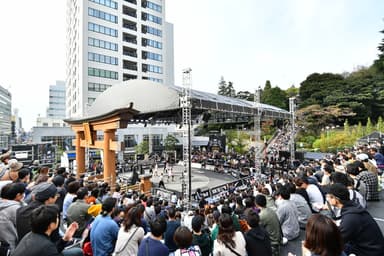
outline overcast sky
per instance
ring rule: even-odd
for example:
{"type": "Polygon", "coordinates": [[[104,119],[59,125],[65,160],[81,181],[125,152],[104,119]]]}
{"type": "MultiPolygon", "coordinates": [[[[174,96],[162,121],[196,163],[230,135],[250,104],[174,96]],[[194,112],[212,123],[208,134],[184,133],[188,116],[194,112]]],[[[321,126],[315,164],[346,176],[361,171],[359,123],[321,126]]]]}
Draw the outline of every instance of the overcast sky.
{"type": "MultiPolygon", "coordinates": [[[[377,47],[384,35],[378,32],[384,28],[384,1],[380,0],[276,0],[272,1],[250,0],[166,0],[166,20],[174,24],[175,83],[181,85],[181,70],[191,66],[192,72],[193,89],[216,93],[220,77],[233,82],[236,90],[246,90],[253,91],[259,86],[263,87],[267,79],[274,85],[285,89],[292,85],[298,86],[312,72],[352,72],[357,66],[369,66],[377,56],[377,47]]],[[[48,100],[48,91],[49,85],[65,78],[65,14],[66,0],[21,0],[17,1],[0,1],[0,12],[1,35],[0,42],[0,85],[11,90],[13,108],[18,108],[25,128],[29,129],[33,126],[38,115],[45,116],[48,100]]]]}

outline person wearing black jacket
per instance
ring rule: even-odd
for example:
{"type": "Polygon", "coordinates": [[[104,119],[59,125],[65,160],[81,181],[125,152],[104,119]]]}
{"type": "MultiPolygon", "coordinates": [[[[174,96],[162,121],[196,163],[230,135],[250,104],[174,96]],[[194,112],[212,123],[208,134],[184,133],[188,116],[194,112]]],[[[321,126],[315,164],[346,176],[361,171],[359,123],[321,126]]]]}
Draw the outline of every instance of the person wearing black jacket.
{"type": "Polygon", "coordinates": [[[25,235],[16,248],[12,255],[15,256],[21,256],[25,255],[32,256],[60,256],[67,241],[71,240],[74,233],[78,227],[76,222],[69,226],[66,233],[59,243],[54,243],[51,241],[49,236],[56,230],[59,224],[59,215],[58,208],[54,205],[42,205],[32,211],[31,218],[31,227],[32,231],[25,235]]]}
{"type": "Polygon", "coordinates": [[[350,200],[349,191],[344,185],[337,183],[331,185],[327,197],[328,202],[333,206],[341,209],[341,219],[339,227],[345,246],[344,250],[348,255],[353,254],[361,256],[384,256],[384,238],[379,227],[373,218],[364,208],[350,200]]]}
{"type": "Polygon", "coordinates": [[[259,226],[259,214],[254,211],[249,211],[246,216],[247,222],[251,229],[245,233],[246,247],[247,252],[248,256],[254,256],[252,255],[263,256],[272,256],[272,251],[270,239],[268,234],[266,230],[259,226]]]}

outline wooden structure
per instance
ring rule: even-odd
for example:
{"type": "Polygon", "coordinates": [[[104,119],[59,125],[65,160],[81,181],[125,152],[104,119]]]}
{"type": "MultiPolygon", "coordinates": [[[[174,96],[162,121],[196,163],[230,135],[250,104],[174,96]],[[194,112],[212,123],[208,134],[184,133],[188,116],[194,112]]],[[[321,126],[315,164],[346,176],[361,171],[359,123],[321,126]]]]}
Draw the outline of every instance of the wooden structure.
{"type": "Polygon", "coordinates": [[[86,171],[85,160],[85,148],[94,148],[103,150],[103,180],[109,184],[114,191],[116,180],[116,159],[115,152],[123,149],[123,145],[115,140],[115,134],[117,129],[126,128],[129,120],[133,118],[134,115],[138,114],[138,111],[132,108],[133,104],[130,104],[129,108],[118,109],[100,116],[87,117],[82,119],[70,119],[64,120],[69,124],[76,135],[74,142],[75,147],[76,145],[77,178],[86,171]],[[103,132],[103,140],[97,140],[97,131],[103,132]]]}

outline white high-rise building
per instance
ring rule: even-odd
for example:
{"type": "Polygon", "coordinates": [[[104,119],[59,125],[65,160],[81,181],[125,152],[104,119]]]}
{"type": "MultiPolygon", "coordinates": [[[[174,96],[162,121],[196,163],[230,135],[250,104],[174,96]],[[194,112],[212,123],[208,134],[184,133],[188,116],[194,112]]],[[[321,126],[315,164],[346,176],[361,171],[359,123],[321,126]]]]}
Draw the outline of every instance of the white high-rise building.
{"type": "Polygon", "coordinates": [[[65,98],[66,93],[65,82],[63,81],[56,81],[56,85],[50,85],[49,90],[49,106],[47,110],[47,113],[46,117],[49,118],[60,119],[64,119],[65,117],[65,112],[66,100],[65,102],[66,96],[65,98]]]}
{"type": "Polygon", "coordinates": [[[165,0],[67,0],[67,41],[66,86],[66,117],[80,117],[87,114],[87,109],[99,94],[109,87],[126,80],[133,79],[145,79],[166,84],[174,84],[173,41],[173,25],[165,21],[165,0]]]}

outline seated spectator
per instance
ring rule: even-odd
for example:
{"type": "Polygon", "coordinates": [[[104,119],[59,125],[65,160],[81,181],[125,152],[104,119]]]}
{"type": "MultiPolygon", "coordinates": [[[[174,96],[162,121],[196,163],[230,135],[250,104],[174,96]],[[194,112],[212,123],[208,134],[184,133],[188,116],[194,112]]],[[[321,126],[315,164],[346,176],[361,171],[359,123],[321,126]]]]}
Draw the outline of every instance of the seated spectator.
{"type": "Polygon", "coordinates": [[[114,210],[116,203],[116,199],[111,197],[105,199],[102,205],[102,211],[100,215],[93,221],[90,234],[93,256],[103,256],[112,254],[114,250],[115,244],[117,239],[119,228],[117,224],[112,218],[111,216],[114,210]]]}
{"type": "Polygon", "coordinates": [[[24,196],[25,186],[21,183],[10,183],[3,187],[1,191],[0,208],[0,240],[9,243],[11,252],[15,249],[18,239],[16,225],[16,210],[22,206],[22,200],[24,196]]]}
{"type": "Polygon", "coordinates": [[[59,223],[59,214],[57,206],[53,205],[42,205],[32,211],[31,218],[31,230],[19,243],[14,252],[11,256],[22,256],[26,255],[31,256],[59,256],[63,250],[66,243],[71,240],[73,235],[78,227],[76,223],[71,224],[68,228],[65,234],[61,240],[56,244],[52,242],[49,238],[54,231],[58,229],[59,223]]]}
{"type": "Polygon", "coordinates": [[[380,256],[384,255],[384,238],[377,223],[366,210],[358,206],[349,199],[349,191],[344,185],[337,183],[330,185],[329,193],[327,195],[327,199],[332,206],[341,209],[341,220],[339,228],[341,232],[342,238],[345,244],[345,248],[344,251],[348,254],[354,253],[356,255],[361,255],[380,256]]]}
{"type": "Polygon", "coordinates": [[[247,222],[251,229],[246,232],[245,235],[247,255],[250,256],[262,255],[266,256],[268,255],[272,255],[271,243],[268,232],[263,228],[259,226],[259,214],[253,211],[249,211],[246,216],[247,222]]]}
{"type": "Polygon", "coordinates": [[[280,256],[280,245],[282,241],[282,233],[281,228],[277,214],[272,210],[266,207],[267,206],[267,202],[265,196],[260,194],[261,195],[257,195],[255,199],[256,205],[260,210],[259,219],[260,217],[260,226],[261,226],[268,232],[270,240],[271,240],[272,254],[274,256],[280,256]]]}
{"type": "Polygon", "coordinates": [[[222,213],[219,219],[219,230],[217,238],[214,242],[213,255],[215,256],[224,255],[229,256],[246,255],[246,243],[245,239],[243,235],[240,231],[235,231],[233,224],[233,220],[231,216],[227,213],[222,213]]]}
{"type": "Polygon", "coordinates": [[[174,240],[178,248],[175,252],[169,254],[169,256],[189,256],[187,255],[201,256],[202,254],[200,249],[198,245],[192,245],[193,238],[192,233],[188,228],[184,226],[179,226],[176,230],[174,234],[174,240]]]}
{"type": "Polygon", "coordinates": [[[303,251],[309,250],[311,255],[341,256],[347,256],[343,251],[343,241],[339,230],[333,220],[321,214],[315,214],[311,216],[306,225],[305,240],[303,244],[303,251]]]}
{"type": "Polygon", "coordinates": [[[88,189],[85,187],[81,187],[77,192],[76,201],[72,203],[69,207],[67,211],[67,223],[70,224],[74,222],[78,223],[79,227],[74,236],[79,238],[81,237],[83,232],[86,228],[92,217],[88,212],[90,205],[86,203],[86,199],[88,196],[88,189]]]}
{"type": "Polygon", "coordinates": [[[163,256],[169,256],[169,251],[168,247],[161,242],[164,233],[166,229],[167,224],[164,218],[158,217],[157,217],[150,223],[150,227],[151,231],[150,235],[142,240],[139,247],[138,256],[146,256],[150,255],[163,256]]]}
{"type": "Polygon", "coordinates": [[[200,215],[196,215],[192,220],[192,224],[193,238],[192,244],[195,245],[199,246],[200,250],[201,250],[202,256],[208,256],[210,255],[212,251],[213,243],[209,234],[202,232],[202,227],[204,223],[204,217],[200,215]]]}

